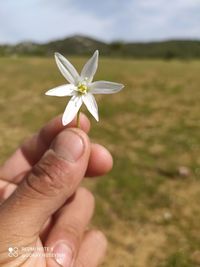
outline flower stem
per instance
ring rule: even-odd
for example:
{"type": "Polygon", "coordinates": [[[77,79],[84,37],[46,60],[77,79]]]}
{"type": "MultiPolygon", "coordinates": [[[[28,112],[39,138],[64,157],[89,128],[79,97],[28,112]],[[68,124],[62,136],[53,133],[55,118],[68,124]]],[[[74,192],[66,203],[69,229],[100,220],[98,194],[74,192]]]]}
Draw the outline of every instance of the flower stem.
{"type": "Polygon", "coordinates": [[[80,109],[77,114],[77,128],[80,128],[80,109]]]}

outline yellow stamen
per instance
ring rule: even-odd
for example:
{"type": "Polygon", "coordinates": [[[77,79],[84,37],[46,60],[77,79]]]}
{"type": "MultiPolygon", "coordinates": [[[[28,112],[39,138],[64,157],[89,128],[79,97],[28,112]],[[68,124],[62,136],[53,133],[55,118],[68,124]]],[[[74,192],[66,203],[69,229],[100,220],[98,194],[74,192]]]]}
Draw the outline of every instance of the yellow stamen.
{"type": "Polygon", "coordinates": [[[78,92],[82,94],[86,94],[88,92],[88,88],[85,84],[81,83],[78,85],[78,92]]]}

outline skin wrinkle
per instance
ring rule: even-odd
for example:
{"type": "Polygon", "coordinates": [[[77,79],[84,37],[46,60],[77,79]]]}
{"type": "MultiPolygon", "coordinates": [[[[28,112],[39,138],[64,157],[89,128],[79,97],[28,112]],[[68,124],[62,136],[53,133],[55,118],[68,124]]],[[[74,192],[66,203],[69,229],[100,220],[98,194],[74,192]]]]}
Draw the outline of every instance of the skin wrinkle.
{"type": "MultiPolygon", "coordinates": [[[[33,228],[30,232],[32,233],[31,235],[27,234],[26,227],[23,231],[23,235],[21,235],[21,229],[25,228],[24,227],[24,224],[28,224],[31,229],[32,221],[32,217],[27,217],[27,221],[19,220],[19,216],[18,209],[21,209],[23,212],[24,206],[26,209],[26,203],[25,201],[21,201],[21,197],[25,197],[21,193],[22,191],[18,192],[18,189],[15,194],[17,193],[18,195],[19,196],[15,195],[15,198],[11,198],[6,202],[2,205],[1,210],[0,231],[0,236],[8,230],[6,229],[10,229],[9,235],[13,237],[15,237],[19,240],[23,241],[23,237],[28,238],[28,239],[33,236],[38,236],[39,232],[40,234],[40,229],[33,228]],[[14,232],[16,231],[20,231],[20,236],[16,233],[14,232]],[[13,225],[17,225],[14,228],[13,225]]],[[[7,245],[12,244],[14,240],[11,240],[11,242],[7,245]]],[[[29,196],[30,200],[34,199],[29,196]]],[[[32,215],[34,219],[34,212],[32,215]]]]}
{"type": "Polygon", "coordinates": [[[21,263],[20,259],[23,257],[16,257],[18,258],[10,257],[8,258],[7,256],[8,252],[5,253],[5,257],[2,261],[2,258],[1,261],[3,265],[0,266],[3,267],[22,267],[24,263],[25,264],[28,260],[29,259],[28,257],[22,258],[25,260],[21,263]],[[19,264],[20,261],[20,266],[19,264]],[[14,263],[15,262],[17,263],[14,263]]]}
{"type": "Polygon", "coordinates": [[[32,189],[43,194],[47,191],[48,191],[48,196],[50,195],[54,195],[59,191],[65,186],[66,188],[66,181],[67,179],[70,175],[70,171],[67,162],[65,161],[59,156],[51,149],[46,152],[45,158],[43,158],[41,162],[38,163],[38,165],[34,166],[31,173],[27,178],[27,182],[32,189]],[[45,184],[44,185],[46,188],[41,187],[41,184],[45,184]]]}

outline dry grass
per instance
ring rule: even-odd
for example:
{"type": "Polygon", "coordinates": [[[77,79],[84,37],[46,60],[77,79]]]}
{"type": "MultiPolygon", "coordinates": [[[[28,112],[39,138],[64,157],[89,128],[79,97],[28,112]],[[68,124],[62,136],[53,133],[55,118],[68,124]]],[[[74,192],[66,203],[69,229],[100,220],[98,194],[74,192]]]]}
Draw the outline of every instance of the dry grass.
{"type": "MultiPolygon", "coordinates": [[[[177,61],[166,62],[160,61],[141,61],[110,59],[101,59],[98,73],[96,79],[102,79],[123,82],[126,86],[125,90],[117,95],[98,97],[101,120],[99,124],[92,121],[91,138],[107,146],[113,154],[115,161],[114,170],[104,178],[93,181],[87,181],[86,186],[90,187],[96,195],[97,201],[97,208],[94,223],[106,232],[110,242],[108,255],[105,267],[181,267],[200,266],[200,239],[199,232],[200,210],[200,186],[199,182],[200,172],[200,105],[200,78],[199,74],[200,62],[194,61],[181,62],[177,61]]],[[[57,70],[53,59],[27,58],[0,59],[1,74],[0,79],[1,97],[0,102],[1,118],[0,122],[1,132],[0,148],[2,162],[24,138],[36,130],[50,118],[63,111],[67,99],[45,97],[43,92],[52,87],[62,84],[64,80],[57,70]]],[[[85,59],[73,58],[72,60],[75,65],[81,66],[85,59]]]]}

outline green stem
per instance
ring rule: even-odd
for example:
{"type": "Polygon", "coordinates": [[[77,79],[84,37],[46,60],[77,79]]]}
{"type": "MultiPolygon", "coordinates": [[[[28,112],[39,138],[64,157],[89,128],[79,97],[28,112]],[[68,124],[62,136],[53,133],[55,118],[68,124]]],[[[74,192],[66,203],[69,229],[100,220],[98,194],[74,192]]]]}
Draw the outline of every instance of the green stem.
{"type": "Polygon", "coordinates": [[[80,128],[80,109],[77,114],[77,128],[80,128]]]}

